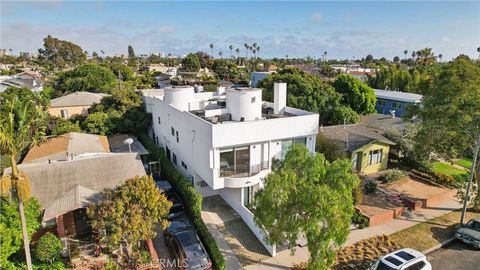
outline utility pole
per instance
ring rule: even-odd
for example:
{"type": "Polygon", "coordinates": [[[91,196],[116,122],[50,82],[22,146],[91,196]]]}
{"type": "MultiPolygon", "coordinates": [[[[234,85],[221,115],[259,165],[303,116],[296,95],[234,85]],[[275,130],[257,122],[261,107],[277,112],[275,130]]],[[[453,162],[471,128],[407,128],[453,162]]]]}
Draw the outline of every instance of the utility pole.
{"type": "Polygon", "coordinates": [[[472,165],[470,170],[469,179],[467,186],[467,187],[463,204],[463,208],[462,210],[460,224],[463,225],[467,207],[469,199],[470,191],[472,183],[475,173],[477,163],[478,153],[480,149],[480,131],[478,135],[477,134],[477,139],[475,143],[474,153],[473,158],[472,165]]]}

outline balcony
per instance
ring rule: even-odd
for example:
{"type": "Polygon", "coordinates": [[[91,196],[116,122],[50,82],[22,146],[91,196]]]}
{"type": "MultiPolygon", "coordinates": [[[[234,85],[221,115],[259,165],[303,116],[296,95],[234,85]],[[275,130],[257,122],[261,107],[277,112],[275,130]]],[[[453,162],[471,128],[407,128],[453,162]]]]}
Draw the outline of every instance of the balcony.
{"type": "Polygon", "coordinates": [[[268,161],[266,161],[261,163],[249,166],[238,166],[238,165],[234,168],[220,168],[220,177],[224,178],[224,187],[235,188],[241,188],[251,186],[259,183],[263,177],[265,177],[269,172],[269,165],[268,161]]]}
{"type": "Polygon", "coordinates": [[[259,173],[263,170],[265,170],[269,169],[269,165],[267,160],[258,164],[253,165],[249,166],[238,164],[232,168],[227,166],[220,169],[220,177],[241,178],[250,177],[255,175],[259,173]]]}

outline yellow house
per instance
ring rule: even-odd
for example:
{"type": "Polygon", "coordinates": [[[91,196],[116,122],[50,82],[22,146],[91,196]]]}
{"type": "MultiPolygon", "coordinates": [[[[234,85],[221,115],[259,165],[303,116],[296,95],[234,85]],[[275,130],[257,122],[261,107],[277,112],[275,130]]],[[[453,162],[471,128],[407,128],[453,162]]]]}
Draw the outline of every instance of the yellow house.
{"type": "Polygon", "coordinates": [[[391,146],[396,144],[386,138],[379,132],[371,128],[357,124],[351,125],[342,125],[323,127],[320,128],[320,132],[326,137],[335,143],[338,147],[338,151],[346,153],[351,160],[353,170],[360,173],[369,174],[378,172],[387,168],[388,158],[390,147],[391,146]]]}
{"type": "Polygon", "coordinates": [[[90,107],[95,104],[100,102],[103,97],[107,96],[109,95],[101,93],[81,92],[77,92],[70,94],[57,98],[51,100],[49,109],[48,111],[50,115],[68,119],[74,115],[88,115],[90,107]]]}

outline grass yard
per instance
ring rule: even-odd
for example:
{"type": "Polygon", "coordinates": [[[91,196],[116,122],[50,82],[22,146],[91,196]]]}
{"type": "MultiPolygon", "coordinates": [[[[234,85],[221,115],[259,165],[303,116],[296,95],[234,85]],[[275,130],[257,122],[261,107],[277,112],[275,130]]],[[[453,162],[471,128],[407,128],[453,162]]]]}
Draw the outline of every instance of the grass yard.
{"type": "MultiPolygon", "coordinates": [[[[419,251],[424,251],[453,237],[456,227],[459,223],[461,212],[459,209],[426,222],[418,224],[414,226],[398,232],[391,235],[391,239],[402,247],[406,247],[413,248],[419,251]]],[[[467,212],[466,221],[467,221],[475,216],[480,216],[480,213],[471,212],[467,212]]]]}
{"type": "Polygon", "coordinates": [[[454,167],[446,163],[438,162],[433,162],[432,164],[434,172],[453,176],[468,173],[464,170],[462,170],[454,167]]]}
{"type": "Polygon", "coordinates": [[[469,170],[471,168],[472,164],[472,160],[466,159],[457,159],[453,161],[454,163],[463,167],[469,170]]]}

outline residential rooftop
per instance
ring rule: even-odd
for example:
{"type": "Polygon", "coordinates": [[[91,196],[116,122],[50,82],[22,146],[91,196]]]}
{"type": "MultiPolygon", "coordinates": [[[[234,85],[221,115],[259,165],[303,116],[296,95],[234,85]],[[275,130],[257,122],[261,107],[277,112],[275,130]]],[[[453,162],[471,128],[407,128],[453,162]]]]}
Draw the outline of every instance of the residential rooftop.
{"type": "Polygon", "coordinates": [[[392,100],[405,102],[412,103],[420,103],[423,97],[422,95],[418,94],[404,92],[387,90],[375,89],[374,89],[376,97],[378,98],[392,100]]]}
{"type": "Polygon", "coordinates": [[[84,91],[80,92],[75,92],[58,98],[52,99],[50,103],[50,107],[60,107],[81,106],[90,106],[94,104],[99,103],[103,97],[109,96],[108,94],[100,93],[94,93],[84,91]]]}
{"type": "Polygon", "coordinates": [[[360,124],[353,124],[349,125],[341,125],[322,127],[320,128],[319,132],[326,136],[328,138],[338,143],[343,145],[345,149],[349,151],[353,151],[373,142],[378,142],[390,145],[395,145],[395,143],[386,138],[378,131],[360,124]]]}

